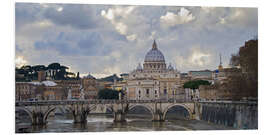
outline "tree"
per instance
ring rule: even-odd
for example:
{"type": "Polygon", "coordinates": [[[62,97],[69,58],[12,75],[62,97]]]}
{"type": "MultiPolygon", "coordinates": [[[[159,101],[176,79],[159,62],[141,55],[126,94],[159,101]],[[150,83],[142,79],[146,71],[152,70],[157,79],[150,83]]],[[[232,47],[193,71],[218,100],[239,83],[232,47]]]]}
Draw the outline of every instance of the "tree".
{"type": "Polygon", "coordinates": [[[105,89],[99,90],[98,95],[98,99],[119,99],[119,92],[118,91],[106,88],[105,89]]]}
{"type": "Polygon", "coordinates": [[[56,77],[56,79],[61,80],[65,80],[67,76],[67,71],[65,70],[69,68],[67,67],[62,65],[60,66],[60,70],[61,71],[57,72],[56,77]]]}
{"type": "Polygon", "coordinates": [[[47,67],[44,65],[33,65],[35,66],[26,65],[19,68],[17,66],[15,69],[15,73],[16,73],[15,77],[16,81],[28,81],[37,80],[38,78],[38,71],[46,71],[46,77],[49,76],[53,79],[56,80],[60,80],[75,79],[79,79],[77,78],[76,78],[75,74],[71,72],[68,72],[65,70],[69,68],[58,63],[52,63],[47,66],[49,67],[47,67]]]}
{"type": "Polygon", "coordinates": [[[78,71],[77,74],[76,79],[79,80],[80,79],[80,75],[78,71]]]}
{"type": "Polygon", "coordinates": [[[198,89],[200,85],[210,85],[212,84],[208,81],[202,80],[192,80],[194,81],[189,81],[185,83],[184,83],[183,87],[186,88],[194,89],[198,89]]]}
{"type": "Polygon", "coordinates": [[[60,70],[61,66],[59,63],[52,63],[48,65],[48,68],[50,72],[50,76],[54,79],[58,79],[56,77],[57,72],[61,71],[60,70]]]}

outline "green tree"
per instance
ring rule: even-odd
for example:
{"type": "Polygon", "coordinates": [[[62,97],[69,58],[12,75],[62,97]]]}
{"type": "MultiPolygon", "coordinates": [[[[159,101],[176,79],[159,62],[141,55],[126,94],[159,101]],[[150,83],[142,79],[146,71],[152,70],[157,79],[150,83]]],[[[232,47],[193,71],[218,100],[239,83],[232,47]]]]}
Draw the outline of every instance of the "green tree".
{"type": "Polygon", "coordinates": [[[36,66],[32,66],[33,73],[32,74],[32,78],[33,80],[37,80],[38,76],[38,71],[45,71],[46,70],[46,66],[42,65],[34,65],[36,66]]]}
{"type": "Polygon", "coordinates": [[[194,89],[198,89],[200,85],[210,85],[212,84],[208,81],[204,80],[191,80],[193,81],[189,81],[185,83],[184,83],[183,87],[186,88],[194,89]]]}
{"type": "Polygon", "coordinates": [[[76,79],[79,80],[80,79],[80,75],[78,71],[77,74],[76,79]]]}
{"type": "Polygon", "coordinates": [[[118,91],[106,88],[105,89],[99,90],[98,95],[98,99],[119,99],[119,92],[118,91]]]}
{"type": "Polygon", "coordinates": [[[67,71],[65,70],[69,68],[67,67],[62,65],[61,64],[60,69],[56,74],[56,79],[61,80],[66,80],[67,76],[67,71]]]}
{"type": "Polygon", "coordinates": [[[58,63],[52,63],[48,65],[48,70],[50,71],[50,75],[53,79],[57,79],[56,76],[57,72],[59,72],[61,67],[62,66],[58,63]]]}

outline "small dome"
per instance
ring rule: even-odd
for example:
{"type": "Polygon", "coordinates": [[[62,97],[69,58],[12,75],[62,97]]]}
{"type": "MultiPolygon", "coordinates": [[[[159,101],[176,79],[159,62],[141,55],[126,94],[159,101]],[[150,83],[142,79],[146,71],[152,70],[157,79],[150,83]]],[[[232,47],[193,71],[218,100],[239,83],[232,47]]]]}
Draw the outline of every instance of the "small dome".
{"type": "Polygon", "coordinates": [[[139,63],[137,67],[137,70],[142,70],[143,69],[140,63],[139,63]]]}
{"type": "Polygon", "coordinates": [[[83,78],[90,79],[95,79],[95,77],[94,77],[89,73],[88,75],[83,78]]]}
{"type": "Polygon", "coordinates": [[[168,67],[169,70],[173,70],[174,69],[170,63],[168,67]]]}
{"type": "Polygon", "coordinates": [[[148,52],[147,53],[144,60],[146,62],[165,62],[165,60],[164,56],[161,51],[158,50],[157,46],[155,40],[152,46],[152,49],[148,52]]]}

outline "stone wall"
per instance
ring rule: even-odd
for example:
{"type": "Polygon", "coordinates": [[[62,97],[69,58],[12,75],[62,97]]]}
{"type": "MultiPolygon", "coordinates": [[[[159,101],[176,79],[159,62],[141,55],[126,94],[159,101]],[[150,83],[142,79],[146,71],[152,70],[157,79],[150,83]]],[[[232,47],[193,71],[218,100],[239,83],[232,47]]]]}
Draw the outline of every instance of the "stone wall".
{"type": "Polygon", "coordinates": [[[233,127],[237,129],[258,129],[258,108],[257,104],[253,104],[229,103],[218,103],[220,104],[214,103],[200,103],[200,119],[212,123],[219,124],[231,127],[233,127]]]}
{"type": "Polygon", "coordinates": [[[241,94],[243,93],[238,93],[232,92],[232,90],[228,84],[217,84],[215,85],[203,85],[199,86],[199,91],[200,99],[203,100],[231,100],[232,98],[237,96],[238,97],[244,97],[241,94]],[[235,94],[237,95],[234,95],[235,94]]]}

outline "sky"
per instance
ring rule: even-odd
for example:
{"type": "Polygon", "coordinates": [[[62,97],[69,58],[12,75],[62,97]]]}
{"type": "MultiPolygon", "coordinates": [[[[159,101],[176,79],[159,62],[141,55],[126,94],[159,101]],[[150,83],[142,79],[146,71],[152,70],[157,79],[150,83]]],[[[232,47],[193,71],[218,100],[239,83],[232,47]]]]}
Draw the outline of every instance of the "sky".
{"type": "Polygon", "coordinates": [[[245,41],[254,38],[258,33],[258,8],[203,7],[157,6],[127,6],[105,5],[77,4],[50,4],[28,3],[16,3],[15,8],[15,63],[17,67],[24,65],[47,65],[54,62],[57,62],[69,67],[71,72],[79,72],[82,76],[89,73],[98,78],[114,74],[128,73],[135,69],[138,63],[143,63],[145,55],[151,48],[154,40],[156,40],[158,49],[162,52],[168,65],[170,64],[181,72],[186,72],[194,70],[216,69],[219,64],[219,54],[221,54],[223,66],[228,66],[231,54],[237,53],[240,47],[244,45],[245,41]]]}

